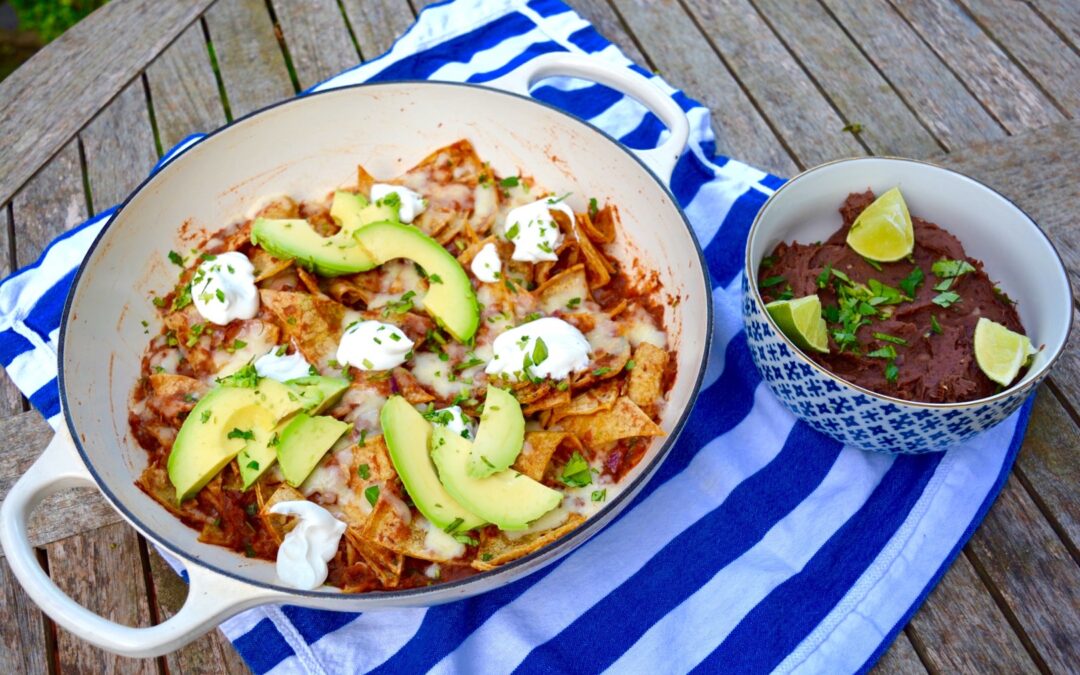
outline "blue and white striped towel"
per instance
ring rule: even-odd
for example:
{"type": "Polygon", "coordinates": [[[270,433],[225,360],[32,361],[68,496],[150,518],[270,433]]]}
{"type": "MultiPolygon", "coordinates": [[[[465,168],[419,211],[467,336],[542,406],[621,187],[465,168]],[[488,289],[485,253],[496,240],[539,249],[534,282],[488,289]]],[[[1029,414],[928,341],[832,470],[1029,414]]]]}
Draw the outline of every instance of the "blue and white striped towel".
{"type": "MultiPolygon", "coordinates": [[[[782,180],[716,154],[707,109],[653,77],[687,111],[692,123],[691,147],[676,169],[671,186],[702,241],[715,288],[716,340],[696,413],[656,477],[621,517],[563,561],[499,590],[441,607],[356,614],[324,612],[288,606],[257,608],[225,622],[222,629],[256,673],[434,672],[841,672],[867,670],[884,651],[961,549],[1004,482],[1024,433],[1030,406],[970,444],[943,454],[893,457],[844,448],[794,420],[762,383],[750,359],[740,316],[740,270],[745,238],[753,216],[782,180]]],[[[485,82],[545,52],[573,50],[619,66],[637,67],[560,0],[454,0],[428,8],[387,54],[316,86],[318,90],[357,82],[409,78],[485,82]]],[[[0,284],[0,363],[54,427],[62,423],[56,389],[55,347],[61,307],[75,268],[109,216],[107,212],[55,241],[37,263],[0,284]]],[[[633,102],[602,86],[555,78],[534,90],[534,95],[590,121],[632,147],[654,147],[664,132],[658,121],[633,102]]]]}

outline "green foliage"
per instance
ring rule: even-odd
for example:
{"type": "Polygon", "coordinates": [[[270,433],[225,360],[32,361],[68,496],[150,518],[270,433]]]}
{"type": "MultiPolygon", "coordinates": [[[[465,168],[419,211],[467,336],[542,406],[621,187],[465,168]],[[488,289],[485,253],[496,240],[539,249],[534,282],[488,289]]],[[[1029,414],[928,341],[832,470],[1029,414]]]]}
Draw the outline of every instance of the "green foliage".
{"type": "Polygon", "coordinates": [[[20,29],[36,32],[44,43],[50,42],[87,15],[107,2],[107,0],[9,0],[17,15],[20,29]]]}

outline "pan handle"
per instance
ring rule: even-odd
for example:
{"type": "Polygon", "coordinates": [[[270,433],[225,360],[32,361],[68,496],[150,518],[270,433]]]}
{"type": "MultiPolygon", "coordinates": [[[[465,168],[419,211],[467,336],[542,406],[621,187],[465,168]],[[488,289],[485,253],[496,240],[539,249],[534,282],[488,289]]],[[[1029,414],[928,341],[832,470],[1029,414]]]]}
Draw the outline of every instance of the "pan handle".
{"type": "Polygon", "coordinates": [[[669,137],[655,149],[631,149],[665,185],[669,185],[675,165],[687,146],[689,135],[689,122],[685,113],[673,99],[643,75],[629,68],[617,67],[603,63],[587,55],[568,52],[547,53],[532,59],[511,72],[485,84],[492,87],[528,96],[530,87],[539,80],[554,76],[571,76],[607,85],[643,104],[663,122],[670,132],[669,137]]]}
{"type": "Polygon", "coordinates": [[[152,627],[129,627],[108,620],[79,605],[58,588],[40,566],[27,535],[27,522],[34,509],[44,498],[60,490],[77,487],[96,487],[95,483],[76,451],[67,427],[62,427],[42,454],[12,487],[0,508],[0,541],[10,566],[27,593],[44,612],[67,630],[85,640],[110,651],[130,657],[153,657],[175,650],[242,610],[261,604],[285,600],[285,595],[232,579],[194,564],[187,564],[190,588],[185,605],[172,617],[152,627]]]}

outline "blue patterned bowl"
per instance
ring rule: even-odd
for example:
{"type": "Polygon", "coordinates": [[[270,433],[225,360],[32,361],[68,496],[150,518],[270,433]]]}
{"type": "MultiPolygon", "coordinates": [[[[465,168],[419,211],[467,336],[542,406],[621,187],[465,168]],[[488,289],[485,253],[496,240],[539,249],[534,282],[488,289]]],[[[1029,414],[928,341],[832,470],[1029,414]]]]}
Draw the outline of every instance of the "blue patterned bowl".
{"type": "Polygon", "coordinates": [[[819,431],[852,446],[877,452],[914,454],[944,450],[988,429],[1010,416],[1036,388],[1065,348],[1072,317],[1072,294],[1063,263],[1046,236],[1024,212],[1000,194],[967,176],[926,163],[897,158],[856,158],[829,163],[804,172],[777,190],[759,212],[749,232],[743,279],[743,316],[751,355],[765,382],[792,413],[819,431]],[[781,332],[766,311],[757,287],[757,270],[763,257],[782,241],[824,241],[840,225],[839,206],[849,193],[870,188],[878,194],[899,185],[912,213],[938,223],[960,239],[969,255],[983,261],[991,278],[1018,303],[1017,308],[1026,331],[1039,350],[1026,374],[1010,387],[990,397],[963,403],[941,404],[911,402],[870,391],[839,378],[810,359],[781,332]]]}

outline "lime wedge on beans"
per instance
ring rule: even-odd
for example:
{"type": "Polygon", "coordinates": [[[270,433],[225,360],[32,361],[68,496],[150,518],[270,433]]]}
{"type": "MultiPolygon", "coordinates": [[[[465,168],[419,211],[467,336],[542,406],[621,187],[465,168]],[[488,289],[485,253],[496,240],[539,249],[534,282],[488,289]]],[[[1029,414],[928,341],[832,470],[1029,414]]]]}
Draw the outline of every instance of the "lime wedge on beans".
{"type": "Polygon", "coordinates": [[[817,294],[790,300],[778,300],[767,304],[766,309],[783,333],[803,350],[812,350],[823,353],[829,353],[827,326],[822,314],[822,307],[817,294]]]}
{"type": "Polygon", "coordinates": [[[1035,352],[1030,339],[1009,329],[1002,325],[986,318],[980,318],[975,328],[974,339],[975,358],[981,370],[993,381],[1007,387],[1017,376],[1020,370],[1035,352]]]}
{"type": "Polygon", "coordinates": [[[912,253],[914,244],[913,226],[906,204],[898,188],[892,188],[880,196],[863,211],[856,219],[849,230],[846,241],[855,252],[868,259],[881,262],[899,261],[912,253]]]}

